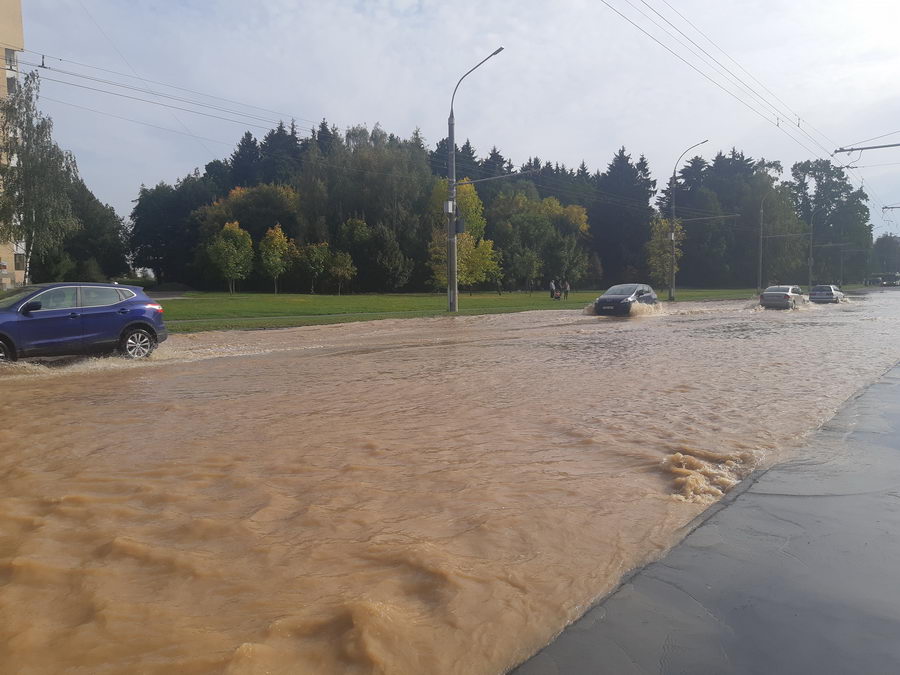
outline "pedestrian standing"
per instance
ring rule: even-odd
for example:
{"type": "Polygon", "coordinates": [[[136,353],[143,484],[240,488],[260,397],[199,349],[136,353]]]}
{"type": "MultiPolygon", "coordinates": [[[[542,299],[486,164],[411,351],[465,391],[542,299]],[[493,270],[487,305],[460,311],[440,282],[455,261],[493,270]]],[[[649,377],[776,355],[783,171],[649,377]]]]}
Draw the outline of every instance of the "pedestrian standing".
{"type": "Polygon", "coordinates": [[[551,279],[549,284],[550,286],[550,299],[554,299],[555,295],[556,287],[553,279],[551,279]]]}
{"type": "Polygon", "coordinates": [[[567,300],[570,289],[570,285],[568,281],[569,280],[564,280],[563,285],[563,294],[564,300],[567,300]]]}

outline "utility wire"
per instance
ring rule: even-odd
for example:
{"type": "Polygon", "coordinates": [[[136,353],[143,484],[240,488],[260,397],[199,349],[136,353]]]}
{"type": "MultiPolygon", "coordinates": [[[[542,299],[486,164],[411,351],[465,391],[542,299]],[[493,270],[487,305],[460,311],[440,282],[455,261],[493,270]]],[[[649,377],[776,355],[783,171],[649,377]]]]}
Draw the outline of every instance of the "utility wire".
{"type": "MultiPolygon", "coordinates": [[[[801,120],[801,116],[764,84],[744,67],[700,29],[666,0],[661,0],[664,4],[697,32],[748,76],[758,84],[768,93],[772,96],[799,120],[801,120]]],[[[809,127],[823,138],[831,145],[836,145],[834,141],[811,125],[808,121],[804,120],[809,127]]]]}
{"type": "Polygon", "coordinates": [[[282,120],[278,120],[236,110],[183,97],[176,96],[153,90],[86,75],[26,61],[19,61],[20,64],[45,70],[62,75],[76,77],[107,85],[113,86],[154,96],[214,110],[238,116],[246,117],[253,120],[266,122],[275,125],[282,120]]]}
{"type": "MultiPolygon", "coordinates": [[[[276,115],[281,119],[293,119],[317,125],[316,121],[308,119],[289,113],[277,111],[243,102],[214,95],[183,87],[160,81],[129,74],[61,57],[30,49],[25,49],[20,51],[42,57],[42,61],[49,59],[122,77],[139,80],[145,83],[166,87],[220,101],[258,110],[276,115]]],[[[0,41],[0,45],[12,48],[14,45],[0,41]]]]}
{"type": "MultiPolygon", "coordinates": [[[[709,59],[719,67],[720,71],[724,71],[731,80],[744,89],[770,109],[778,116],[784,118],[787,122],[788,116],[784,111],[773,104],[765,97],[760,94],[740,77],[727,67],[658,11],[645,0],[640,1],[699,50],[709,59]]],[[[800,127],[798,118],[798,128],[808,139],[827,153],[830,151],[815,138],[800,127]]],[[[672,37],[674,36],[639,9],[629,0],[625,1],[672,37]]]]}
{"type": "MultiPolygon", "coordinates": [[[[739,92],[741,86],[748,90],[752,96],[756,96],[764,105],[772,109],[776,116],[775,125],[780,130],[813,154],[817,154],[804,145],[793,135],[794,131],[793,125],[786,125],[782,127],[780,123],[780,118],[785,116],[784,112],[779,110],[763,97],[758,94],[741,79],[724,66],[673,24],[649,5],[647,6],[677,31],[683,35],[693,45],[709,58],[702,57],[696,50],[644,12],[629,0],[623,0],[631,7],[678,44],[696,57],[705,65],[712,68],[717,76],[724,76],[726,81],[732,85],[737,85],[739,92]],[[789,127],[792,133],[786,132],[789,127]],[[715,72],[718,65],[719,71],[715,72]]],[[[799,131],[815,144],[828,154],[829,150],[801,128],[799,131]]],[[[771,119],[754,108],[754,111],[763,116],[766,121],[772,123],[771,119]]],[[[733,96],[738,97],[729,91],[733,96]]],[[[742,102],[747,103],[741,98],[742,102]]],[[[745,93],[741,91],[742,96],[745,93]]],[[[646,5],[647,3],[641,0],[646,5]]]]}
{"type": "MultiPolygon", "coordinates": [[[[118,48],[116,44],[104,30],[89,11],[82,1],[82,0],[77,1],[85,13],[98,30],[106,39],[110,44],[122,60],[128,67],[136,77],[140,77],[135,69],[118,48]]],[[[172,116],[185,131],[192,135],[194,134],[181,119],[172,111],[169,112],[172,116]]],[[[199,138],[195,137],[198,144],[209,154],[213,153],[199,138]]]]}
{"type": "MultiPolygon", "coordinates": [[[[900,130],[891,132],[878,136],[866,139],[849,144],[850,147],[856,146],[865,143],[872,141],[881,139],[893,135],[900,134],[900,130]]],[[[841,146],[844,147],[848,147],[848,146],[841,146]]]]}
{"type": "MultiPolygon", "coordinates": [[[[743,99],[725,87],[706,73],[698,68],[693,64],[650,33],[634,21],[617,9],[606,0],[599,0],[605,5],[626,21],[643,33],[689,67],[767,122],[774,124],[768,117],[743,99]]],[[[808,152],[813,155],[817,155],[817,153],[809,148],[800,141],[789,134],[781,127],[776,124],[777,127],[808,152]]]]}
{"type": "MultiPolygon", "coordinates": [[[[683,62],[718,87],[727,93],[768,122],[775,125],[783,133],[813,156],[825,160],[830,153],[827,148],[816,142],[825,152],[826,156],[824,156],[808,147],[807,145],[786,130],[788,128],[794,129],[792,125],[788,125],[782,126],[775,121],[771,120],[766,116],[759,112],[756,108],[752,106],[743,99],[724,87],[722,85],[707,74],[695,66],[686,59],[655,37],[642,27],[610,4],[607,0],[601,0],[601,2],[611,9],[622,18],[642,32],[668,51],[677,58],[683,62]]],[[[652,23],[663,30],[669,37],[679,42],[678,39],[667,30],[651,19],[650,19],[652,23]]],[[[699,32],[701,32],[679,13],[666,2],[668,6],[699,32]]],[[[877,204],[880,200],[877,194],[872,190],[873,201],[877,204]]],[[[861,184],[864,184],[864,178],[856,171],[857,180],[859,180],[861,184]]],[[[826,136],[820,132],[817,132],[828,140],[826,136]]],[[[630,5],[634,7],[629,0],[625,0],[630,5]]],[[[639,13],[648,18],[646,14],[642,12],[639,13]]],[[[808,136],[808,134],[801,129],[801,132],[808,136]]],[[[718,49],[724,53],[724,51],[716,45],[718,49]]],[[[848,168],[848,172],[853,170],[848,168]]],[[[746,69],[741,68],[747,72],[746,69]]]]}
{"type": "Polygon", "coordinates": [[[189,136],[203,140],[230,146],[233,145],[232,143],[205,137],[196,136],[192,133],[169,128],[118,115],[73,103],[45,96],[40,98],[56,103],[64,105],[106,116],[172,133],[189,136]]]}
{"type": "MultiPolygon", "coordinates": [[[[129,95],[67,81],[44,77],[41,80],[63,84],[123,98],[181,111],[234,123],[244,126],[250,126],[262,129],[271,130],[267,127],[204,112],[129,95]]],[[[189,135],[194,135],[188,129],[189,135]]],[[[209,151],[211,155],[213,151],[209,151]]]]}

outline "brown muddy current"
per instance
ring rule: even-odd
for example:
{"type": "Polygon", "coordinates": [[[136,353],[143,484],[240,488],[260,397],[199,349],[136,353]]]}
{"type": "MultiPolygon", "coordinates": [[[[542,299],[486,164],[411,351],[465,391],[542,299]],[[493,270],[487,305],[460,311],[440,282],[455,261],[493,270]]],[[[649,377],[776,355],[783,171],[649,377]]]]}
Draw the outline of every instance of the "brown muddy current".
{"type": "Polygon", "coordinates": [[[880,292],[841,305],[761,312],[748,302],[693,304],[621,321],[569,311],[363,323],[261,332],[225,332],[174,336],[145,364],[105,358],[8,365],[0,374],[0,670],[18,673],[284,673],[499,674],[530,656],[635,566],[657,557],[682,536],[684,524],[753,469],[792,455],[808,433],[830,417],[840,404],[899,360],[900,293],[880,292]]]}

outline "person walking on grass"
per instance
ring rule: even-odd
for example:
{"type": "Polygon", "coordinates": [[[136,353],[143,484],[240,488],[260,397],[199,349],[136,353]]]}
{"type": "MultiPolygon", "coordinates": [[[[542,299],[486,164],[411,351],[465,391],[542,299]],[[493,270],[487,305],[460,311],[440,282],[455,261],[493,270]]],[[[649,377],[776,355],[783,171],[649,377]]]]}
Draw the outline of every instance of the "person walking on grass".
{"type": "Polygon", "coordinates": [[[549,283],[550,289],[550,298],[554,300],[556,290],[556,286],[554,281],[552,278],[549,283]]]}
{"type": "Polygon", "coordinates": [[[568,299],[568,295],[571,288],[569,282],[565,279],[562,284],[563,290],[563,299],[566,300],[568,299]]]}

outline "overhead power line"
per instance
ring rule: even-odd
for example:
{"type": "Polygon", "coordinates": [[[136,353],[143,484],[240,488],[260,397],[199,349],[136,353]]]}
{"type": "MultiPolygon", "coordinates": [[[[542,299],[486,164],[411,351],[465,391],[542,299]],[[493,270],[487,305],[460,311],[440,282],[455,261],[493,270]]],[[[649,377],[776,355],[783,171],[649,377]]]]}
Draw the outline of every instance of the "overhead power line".
{"type": "Polygon", "coordinates": [[[121,93],[98,88],[58,79],[43,77],[42,80],[80,88],[149,104],[172,109],[221,120],[245,126],[251,126],[257,128],[269,130],[271,128],[243,121],[212,114],[183,107],[121,93]]]}
{"type": "MultiPolygon", "coordinates": [[[[821,144],[802,128],[799,115],[797,114],[798,126],[796,127],[786,119],[783,125],[780,118],[772,119],[759,111],[756,107],[734,92],[730,90],[717,80],[650,33],[643,27],[605,0],[600,0],[611,10],[702,76],[769,123],[774,125],[783,133],[812,156],[826,161],[831,154],[826,147],[821,144]],[[812,149],[802,140],[793,134],[801,133],[824,151],[824,154],[812,149]]],[[[697,53],[678,38],[671,32],[636,7],[628,0],[624,0],[650,22],[692,55],[697,58],[697,53]]],[[[737,65],[753,79],[760,82],[754,77],[704,34],[681,13],[676,10],[667,2],[663,0],[668,7],[737,65]]],[[[860,185],[864,187],[864,178],[852,167],[846,166],[847,171],[853,173],[860,185]]],[[[869,194],[876,205],[881,201],[878,195],[869,187],[869,194]]],[[[826,136],[807,123],[809,127],[831,142],[826,136]]],[[[700,61],[709,68],[711,64],[700,56],[700,61]]],[[[771,93],[771,91],[759,82],[762,87],[771,93]]],[[[776,107],[769,102],[769,107],[776,107]]],[[[778,99],[786,107],[784,103],[778,99]]]]}
{"type": "Polygon", "coordinates": [[[740,63],[736,60],[717,43],[692,22],[681,12],[666,0],[662,0],[663,3],[693,29],[727,58],[771,96],[780,103],[791,113],[791,119],[796,119],[802,121],[822,138],[831,145],[837,144],[826,135],[818,130],[803,118],[776,94],[757,78],[740,63]]]}
{"type": "Polygon", "coordinates": [[[40,97],[55,103],[64,105],[106,116],[176,134],[190,136],[207,141],[230,146],[234,144],[232,143],[210,138],[197,136],[190,132],[181,131],[126,117],[69,102],[45,96],[40,97]]]}
{"type": "Polygon", "coordinates": [[[808,152],[813,155],[818,154],[800,141],[792,136],[775,122],[770,119],[756,108],[738,95],[726,88],[719,82],[654,36],[637,23],[617,9],[606,0],[599,0],[605,5],[626,21],[643,33],[693,70],[740,103],[765,121],[773,124],[808,152]]]}
{"type": "MultiPolygon", "coordinates": [[[[43,63],[48,59],[68,64],[130,79],[136,79],[147,84],[157,85],[184,92],[269,113],[276,115],[280,119],[293,119],[318,125],[317,121],[304,118],[293,113],[279,111],[227,98],[157,80],[150,79],[127,73],[49,54],[50,53],[25,48],[22,52],[41,57],[43,63]]],[[[0,41],[0,45],[11,48],[16,46],[0,41]]]]}
{"type": "MultiPolygon", "coordinates": [[[[791,115],[772,103],[768,98],[761,94],[741,77],[735,73],[674,24],[645,0],[640,0],[644,5],[687,40],[704,55],[705,59],[666,29],[644,13],[629,0],[625,1],[667,34],[692,52],[708,65],[713,65],[731,82],[742,88],[763,105],[768,107],[777,116],[775,124],[779,126],[777,120],[783,118],[787,124],[791,115]]],[[[814,144],[827,153],[827,148],[800,126],[800,116],[796,116],[798,121],[797,128],[803,134],[814,144]]],[[[791,124],[791,131],[795,128],[791,124]]]]}
{"type": "Polygon", "coordinates": [[[886,137],[898,134],[900,134],[900,130],[884,134],[874,137],[861,140],[850,144],[852,146],[857,146],[869,142],[876,140],[879,140],[886,137]]]}
{"type": "MultiPolygon", "coordinates": [[[[96,20],[81,0],[78,0],[78,3],[94,25],[116,52],[121,59],[135,76],[140,78],[136,70],[126,58],[112,39],[103,29],[101,25],[96,20]]],[[[172,109],[169,113],[183,129],[196,139],[198,144],[208,153],[212,155],[212,151],[198,137],[194,136],[192,130],[177,116],[172,109]]]]}
{"type": "Polygon", "coordinates": [[[20,61],[20,64],[37,68],[61,75],[76,77],[98,83],[147,94],[158,97],[218,111],[259,121],[275,124],[282,120],[269,118],[221,106],[179,96],[176,96],[153,90],[86,75],[26,61],[20,61]]]}

